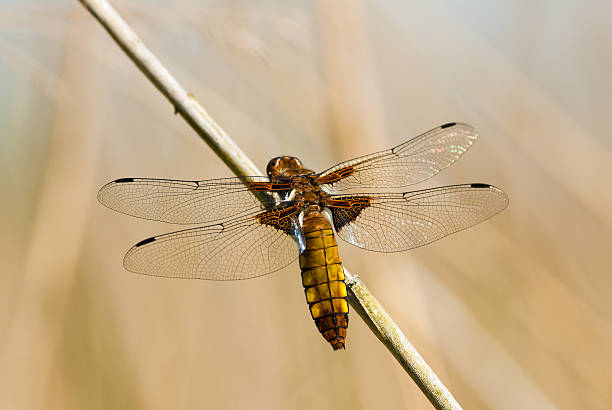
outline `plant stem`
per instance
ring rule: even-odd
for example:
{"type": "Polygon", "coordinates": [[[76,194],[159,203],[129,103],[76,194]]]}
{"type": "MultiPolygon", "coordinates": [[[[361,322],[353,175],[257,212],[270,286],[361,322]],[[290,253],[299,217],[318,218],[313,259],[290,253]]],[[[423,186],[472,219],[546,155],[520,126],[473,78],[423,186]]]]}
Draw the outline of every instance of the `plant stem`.
{"type": "Polygon", "coordinates": [[[350,304],[377,337],[387,348],[415,382],[436,409],[461,409],[461,407],[435,373],[406,337],[398,326],[357,275],[350,274],[345,267],[346,280],[349,290],[348,294],[350,304]]]}
{"type": "MultiPolygon", "coordinates": [[[[106,0],[79,0],[102,25],[121,48],[164,96],[168,99],[175,109],[237,176],[247,178],[261,174],[248,157],[210,116],[204,109],[176,80],[138,37],[135,33],[106,0]]],[[[457,409],[461,408],[450,393],[360,279],[345,269],[349,293],[349,302],[378,338],[388,349],[417,384],[436,409],[457,409]]]]}

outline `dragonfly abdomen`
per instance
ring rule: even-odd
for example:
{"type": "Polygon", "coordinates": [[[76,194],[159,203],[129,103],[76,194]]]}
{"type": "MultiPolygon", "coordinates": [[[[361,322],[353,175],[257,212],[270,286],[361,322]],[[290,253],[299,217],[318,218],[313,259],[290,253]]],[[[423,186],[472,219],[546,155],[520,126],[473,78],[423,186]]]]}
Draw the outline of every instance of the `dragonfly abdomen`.
{"type": "Polygon", "coordinates": [[[309,309],[318,329],[323,336],[332,346],[334,350],[344,348],[346,332],[348,325],[348,304],[346,286],[344,280],[344,273],[338,253],[338,248],[330,223],[318,212],[312,212],[304,217],[302,229],[305,237],[305,248],[300,257],[300,265],[302,272],[302,280],[309,309]]]}

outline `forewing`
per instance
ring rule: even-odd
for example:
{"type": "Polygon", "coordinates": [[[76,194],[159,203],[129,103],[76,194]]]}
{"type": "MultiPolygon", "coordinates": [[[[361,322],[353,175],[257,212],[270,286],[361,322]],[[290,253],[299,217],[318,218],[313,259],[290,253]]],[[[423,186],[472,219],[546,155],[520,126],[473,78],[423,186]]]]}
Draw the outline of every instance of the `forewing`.
{"type": "Polygon", "coordinates": [[[332,212],[334,224],[338,237],[358,247],[379,252],[397,252],[425,245],[483,221],[503,210],[508,204],[507,196],[499,188],[486,184],[463,184],[402,193],[378,194],[360,194],[340,196],[333,196],[327,203],[332,212]]]}
{"type": "Polygon", "coordinates": [[[342,191],[361,188],[395,188],[415,184],[433,176],[456,161],[474,142],[477,138],[477,132],[472,126],[460,123],[448,123],[431,130],[391,149],[358,158],[341,163],[325,171],[320,174],[321,183],[328,184],[331,191],[342,191]]]}
{"type": "MultiPolygon", "coordinates": [[[[98,194],[99,201],[104,205],[114,210],[133,216],[146,219],[178,224],[208,223],[251,213],[265,208],[255,195],[266,192],[282,192],[291,188],[288,184],[271,183],[265,177],[250,177],[251,181],[246,185],[240,178],[229,178],[198,181],[192,181],[140,178],[122,178],[109,183],[102,187],[98,194]]],[[[271,201],[268,205],[274,205],[271,201]]]]}
{"type": "Polygon", "coordinates": [[[290,264],[298,255],[298,247],[296,242],[291,236],[297,229],[297,215],[294,207],[274,209],[235,219],[227,222],[175,232],[150,238],[140,242],[129,250],[124,259],[124,266],[130,271],[155,276],[212,280],[235,280],[252,278],[274,272],[290,264]]]}

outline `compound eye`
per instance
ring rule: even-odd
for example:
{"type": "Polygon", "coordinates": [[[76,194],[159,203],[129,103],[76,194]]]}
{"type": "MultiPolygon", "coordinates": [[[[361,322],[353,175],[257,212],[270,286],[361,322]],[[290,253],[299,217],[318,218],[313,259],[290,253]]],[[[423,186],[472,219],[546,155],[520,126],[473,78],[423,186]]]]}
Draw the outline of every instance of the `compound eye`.
{"type": "Polygon", "coordinates": [[[269,177],[275,176],[278,175],[278,171],[279,163],[281,160],[280,156],[271,160],[270,160],[266,168],[266,172],[269,177]]]}

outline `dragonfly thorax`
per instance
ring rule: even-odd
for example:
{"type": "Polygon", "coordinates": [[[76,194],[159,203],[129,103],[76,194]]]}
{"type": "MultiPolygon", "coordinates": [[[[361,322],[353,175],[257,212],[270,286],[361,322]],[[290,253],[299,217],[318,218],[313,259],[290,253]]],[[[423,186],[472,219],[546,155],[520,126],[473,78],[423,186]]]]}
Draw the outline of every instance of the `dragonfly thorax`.
{"type": "Polygon", "coordinates": [[[294,188],[291,196],[293,201],[299,209],[303,209],[307,213],[314,211],[319,212],[326,206],[327,194],[322,188],[314,175],[306,175],[294,179],[294,188]]]}

